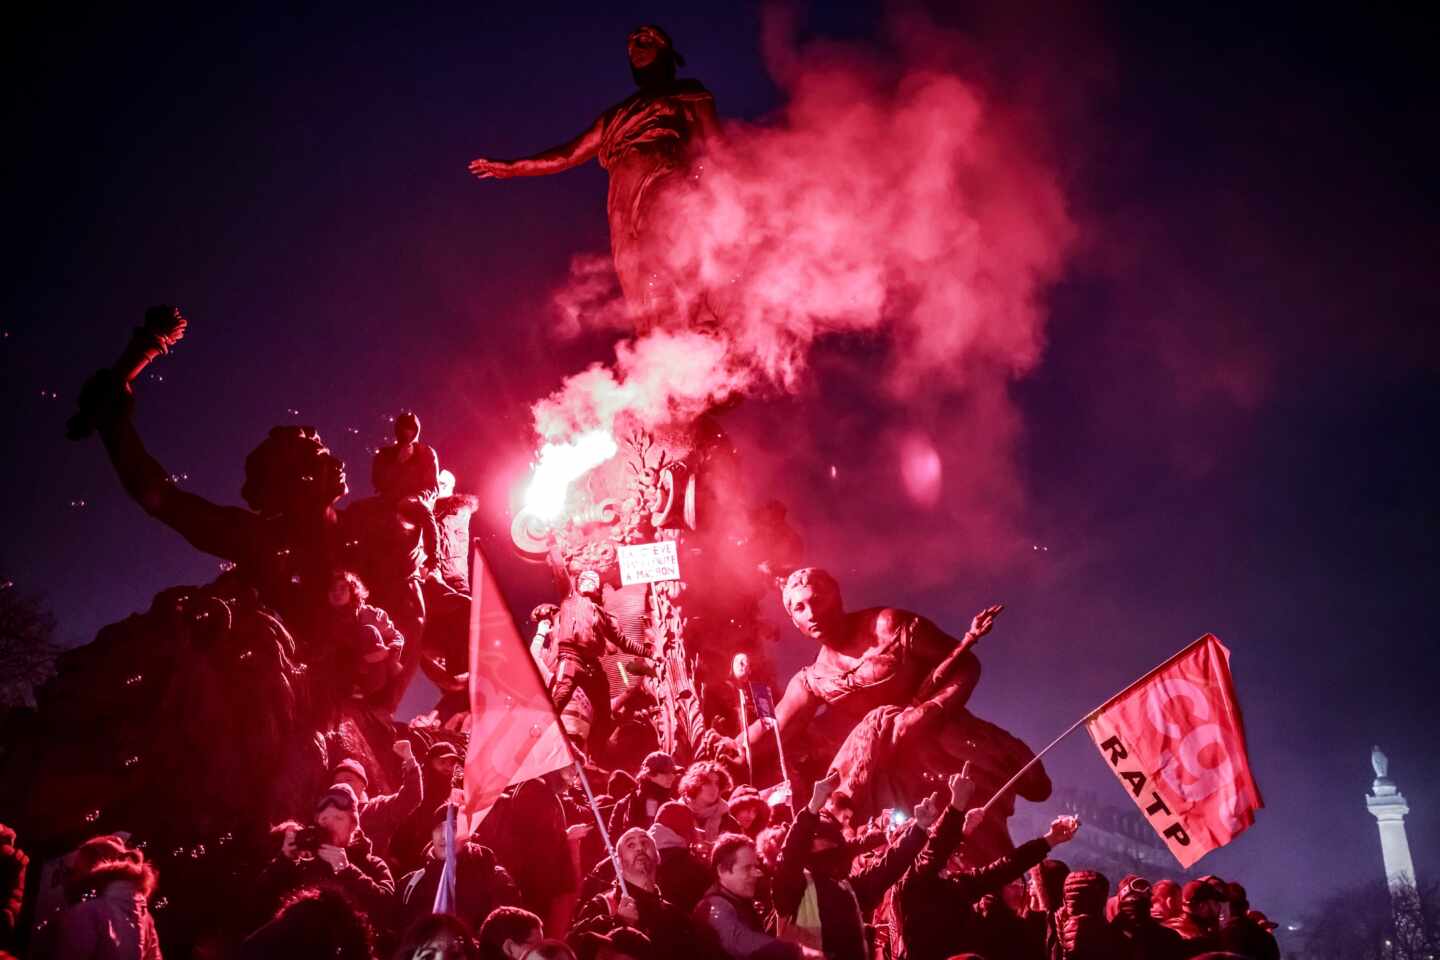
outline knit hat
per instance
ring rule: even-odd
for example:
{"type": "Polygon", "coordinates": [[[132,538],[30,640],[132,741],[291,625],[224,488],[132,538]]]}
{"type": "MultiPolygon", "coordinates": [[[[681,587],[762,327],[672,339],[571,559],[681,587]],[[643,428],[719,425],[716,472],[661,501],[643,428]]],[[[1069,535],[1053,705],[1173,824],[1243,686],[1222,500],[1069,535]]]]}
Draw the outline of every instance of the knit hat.
{"type": "Polygon", "coordinates": [[[677,834],[687,844],[694,842],[695,838],[696,823],[694,814],[681,801],[669,801],[660,806],[656,814],[655,823],[661,825],[677,834]]]}
{"type": "Polygon", "coordinates": [[[1074,870],[1066,877],[1063,888],[1063,902],[1071,914],[1104,916],[1106,898],[1109,892],[1109,881],[1103,874],[1089,870],[1074,870]]]}
{"type": "Polygon", "coordinates": [[[348,757],[336,764],[332,772],[332,777],[338,776],[341,771],[349,771],[359,778],[363,785],[368,788],[368,777],[364,767],[358,760],[348,757]]]}
{"type": "Polygon", "coordinates": [[[768,817],[769,806],[753,785],[743,784],[734,788],[727,803],[733,816],[738,810],[751,806],[763,809],[762,816],[768,817]]]}
{"type": "Polygon", "coordinates": [[[669,754],[659,751],[655,751],[646,756],[641,766],[641,776],[648,776],[672,774],[678,773],[678,766],[673,758],[669,754]]]}
{"type": "Polygon", "coordinates": [[[1209,900],[1217,902],[1221,901],[1223,897],[1214,885],[1204,880],[1192,880],[1185,884],[1182,891],[1182,902],[1187,904],[1209,900]]]}

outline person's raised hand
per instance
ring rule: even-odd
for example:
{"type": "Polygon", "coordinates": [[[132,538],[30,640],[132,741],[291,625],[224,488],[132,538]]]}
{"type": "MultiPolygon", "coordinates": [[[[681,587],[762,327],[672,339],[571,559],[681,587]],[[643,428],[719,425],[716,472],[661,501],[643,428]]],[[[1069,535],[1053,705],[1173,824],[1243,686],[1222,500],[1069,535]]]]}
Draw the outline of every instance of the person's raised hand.
{"type": "Polygon", "coordinates": [[[566,828],[566,840],[573,843],[582,841],[587,836],[591,833],[594,828],[592,824],[584,823],[576,823],[566,828]]]}
{"type": "Polygon", "coordinates": [[[984,808],[978,807],[970,809],[966,812],[962,828],[963,835],[968,837],[974,834],[984,822],[986,815],[984,808]]]}
{"type": "Polygon", "coordinates": [[[1073,816],[1060,816],[1053,820],[1045,836],[1046,841],[1053,847],[1071,840],[1075,835],[1080,825],[1079,817],[1073,816]]]}
{"type": "Polygon", "coordinates": [[[824,779],[816,782],[813,786],[808,809],[814,814],[818,814],[824,807],[830,797],[838,787],[841,779],[839,770],[830,772],[824,779]]]}
{"type": "Polygon", "coordinates": [[[951,774],[948,780],[950,806],[957,811],[964,811],[975,793],[975,784],[962,773],[951,774]]]}
{"type": "Polygon", "coordinates": [[[395,754],[402,760],[410,760],[414,758],[413,744],[408,738],[402,738],[395,741],[392,748],[395,754]]]}
{"type": "Polygon", "coordinates": [[[978,640],[989,633],[997,616],[1004,610],[1004,604],[996,604],[985,609],[976,614],[968,632],[974,639],[978,640]]]}
{"type": "Polygon", "coordinates": [[[938,818],[943,806],[943,798],[938,791],[918,803],[914,811],[914,821],[923,829],[928,830],[938,818]]]}

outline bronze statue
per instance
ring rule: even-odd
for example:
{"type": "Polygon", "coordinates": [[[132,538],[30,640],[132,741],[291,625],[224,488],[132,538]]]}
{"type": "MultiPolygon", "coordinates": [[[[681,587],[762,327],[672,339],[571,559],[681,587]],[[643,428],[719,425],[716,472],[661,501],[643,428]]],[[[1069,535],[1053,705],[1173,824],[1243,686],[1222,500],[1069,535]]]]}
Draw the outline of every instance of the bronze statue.
{"type": "MultiPolygon", "coordinates": [[[[818,567],[793,571],[783,587],[783,602],[797,630],[821,644],[815,662],[794,675],[775,711],[787,758],[802,776],[818,779],[827,770],[840,773],[842,789],[855,806],[857,817],[869,818],[888,807],[905,809],[934,790],[934,778],[959,772],[969,760],[972,778],[986,798],[1034,755],[1020,740],[969,712],[965,705],[980,677],[980,663],[970,647],[990,630],[1002,607],[992,606],[976,615],[964,639],[958,641],[920,615],[894,608],[876,608],[846,613],[836,580],[818,567]]],[[[1050,782],[1039,764],[1018,783],[1016,792],[1030,800],[1044,800],[1050,793],[1050,782]]],[[[975,845],[977,858],[1010,848],[1002,817],[994,817],[987,837],[975,845]]],[[[757,721],[748,732],[755,756],[771,754],[771,736],[757,721]]],[[[996,809],[1008,816],[1008,802],[996,809]]]]}
{"type": "Polygon", "coordinates": [[[656,25],[639,26],[628,38],[628,56],[638,91],[602,113],[584,132],[566,143],[525,158],[507,161],[477,158],[468,169],[480,179],[546,175],[568,170],[596,157],[609,174],[607,207],[614,264],[633,320],[641,332],[658,325],[682,326],[716,321],[715,310],[692,277],[675,276],[664,256],[684,218],[678,209],[686,181],[706,143],[719,132],[713,96],[695,79],[676,79],[676,68],[685,63],[666,33],[656,25]]]}

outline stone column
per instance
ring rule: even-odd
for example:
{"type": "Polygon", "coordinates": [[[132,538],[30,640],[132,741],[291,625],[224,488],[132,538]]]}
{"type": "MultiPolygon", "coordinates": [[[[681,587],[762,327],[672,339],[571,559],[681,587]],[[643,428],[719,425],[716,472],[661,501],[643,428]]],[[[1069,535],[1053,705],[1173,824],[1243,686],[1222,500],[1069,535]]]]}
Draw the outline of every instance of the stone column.
{"type": "Polygon", "coordinates": [[[1387,882],[1392,888],[1399,885],[1414,885],[1417,880],[1404,825],[1404,817],[1409,812],[1408,803],[1388,775],[1388,759],[1376,746],[1372,751],[1372,765],[1376,774],[1371,791],[1366,797],[1367,808],[1377,821],[1387,882]]]}

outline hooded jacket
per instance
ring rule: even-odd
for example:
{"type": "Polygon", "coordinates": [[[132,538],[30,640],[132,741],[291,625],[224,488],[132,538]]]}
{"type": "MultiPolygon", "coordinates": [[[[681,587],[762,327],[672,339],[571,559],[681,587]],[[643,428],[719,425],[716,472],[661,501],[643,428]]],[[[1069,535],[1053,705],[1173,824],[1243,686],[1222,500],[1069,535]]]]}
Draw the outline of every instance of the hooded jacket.
{"type": "Polygon", "coordinates": [[[66,909],[59,919],[54,960],[161,960],[162,955],[153,919],[149,913],[146,875],[139,864],[111,862],[106,864],[93,875],[98,895],[66,909]]]}

